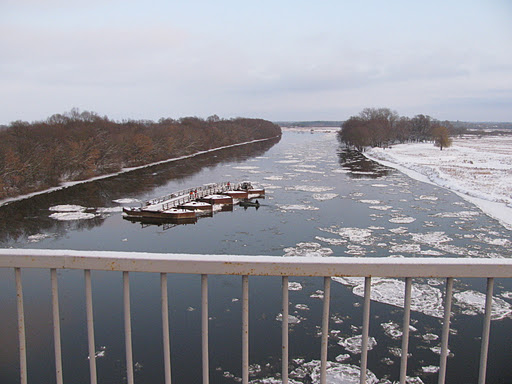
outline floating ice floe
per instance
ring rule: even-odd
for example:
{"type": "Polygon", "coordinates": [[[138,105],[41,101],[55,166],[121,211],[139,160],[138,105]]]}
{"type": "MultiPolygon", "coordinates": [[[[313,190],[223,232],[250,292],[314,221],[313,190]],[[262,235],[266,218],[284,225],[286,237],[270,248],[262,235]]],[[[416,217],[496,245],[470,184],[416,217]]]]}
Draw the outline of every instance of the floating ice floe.
{"type": "Polygon", "coordinates": [[[288,205],[278,205],[279,208],[284,212],[288,211],[289,210],[298,210],[313,211],[320,210],[318,209],[320,208],[309,205],[301,204],[292,204],[288,205]]]}
{"type": "Polygon", "coordinates": [[[438,197],[434,196],[424,195],[420,195],[419,200],[424,200],[437,201],[438,199],[438,197]]]}
{"type": "Polygon", "coordinates": [[[414,241],[424,244],[434,246],[443,243],[449,242],[454,240],[444,233],[446,232],[438,231],[437,232],[417,233],[410,233],[410,235],[414,241]]]}
{"type": "Polygon", "coordinates": [[[122,207],[102,207],[96,209],[96,212],[99,213],[103,214],[114,213],[122,212],[122,207]]]}
{"type": "Polygon", "coordinates": [[[86,210],[88,208],[78,205],[57,205],[49,208],[50,211],[61,212],[81,212],[86,210]]]}
{"type": "Polygon", "coordinates": [[[383,211],[386,211],[391,209],[394,207],[387,205],[373,205],[368,207],[371,209],[383,211]]]}
{"type": "Polygon", "coordinates": [[[403,234],[408,232],[408,228],[406,227],[396,227],[398,228],[393,228],[389,229],[389,233],[390,232],[397,234],[403,234]]]}
{"type": "Polygon", "coordinates": [[[421,368],[422,373],[437,373],[439,371],[440,367],[438,366],[428,365],[430,366],[425,366],[421,368]]]}
{"type": "MultiPolygon", "coordinates": [[[[441,290],[426,284],[417,284],[413,283],[411,293],[411,311],[420,312],[433,317],[442,318],[444,313],[441,290]]],[[[402,308],[404,307],[405,287],[404,281],[387,278],[372,278],[371,283],[371,300],[391,305],[402,308]]],[[[364,298],[364,278],[358,277],[333,277],[332,280],[345,285],[352,286],[354,294],[364,298]]]]}
{"type": "Polygon", "coordinates": [[[344,252],[347,254],[358,256],[360,256],[365,255],[367,251],[366,248],[362,247],[363,246],[357,245],[352,244],[347,246],[347,250],[344,252]]]}
{"type": "MultiPolygon", "coordinates": [[[[297,317],[292,315],[288,315],[288,323],[291,324],[297,324],[301,322],[301,321],[302,320],[297,317]]],[[[283,317],[282,313],[279,313],[276,317],[275,319],[278,321],[283,321],[283,317]]]]}
{"type": "Polygon", "coordinates": [[[140,203],[140,200],[135,198],[120,198],[122,199],[118,199],[112,200],[112,201],[119,204],[127,204],[140,203]]]}
{"type": "Polygon", "coordinates": [[[335,226],[327,228],[320,228],[320,230],[331,233],[336,234],[342,237],[347,238],[352,242],[360,243],[368,239],[372,235],[372,231],[366,228],[341,227],[335,226]]]}
{"type": "Polygon", "coordinates": [[[305,304],[296,304],[294,307],[299,310],[310,310],[309,306],[305,304]]]}
{"type": "Polygon", "coordinates": [[[433,217],[442,218],[460,218],[467,219],[472,218],[479,215],[479,212],[475,211],[460,211],[458,212],[445,212],[434,214],[433,217]]]}
{"type": "Polygon", "coordinates": [[[431,333],[428,333],[422,336],[423,340],[428,341],[434,341],[439,339],[439,336],[435,334],[431,333]]]}
{"type": "MultiPolygon", "coordinates": [[[[360,354],[362,351],[362,335],[352,336],[354,337],[345,338],[341,338],[337,343],[342,346],[349,352],[353,354],[360,354]]],[[[377,344],[376,338],[372,337],[368,337],[368,350],[372,350],[377,344]]]]}
{"type": "Polygon", "coordinates": [[[252,170],[259,169],[259,167],[257,166],[234,166],[231,168],[241,170],[252,170]]]}
{"type": "MultiPolygon", "coordinates": [[[[471,315],[484,314],[486,295],[480,292],[469,290],[467,291],[459,292],[452,294],[456,304],[462,309],[462,313],[466,315],[471,315]]],[[[512,316],[512,306],[501,298],[493,297],[492,302],[491,320],[500,320],[512,316]]]]}
{"type": "Polygon", "coordinates": [[[333,199],[339,196],[335,193],[327,193],[319,194],[321,193],[316,193],[312,195],[313,199],[320,201],[324,201],[333,199]]]}
{"type": "Polygon", "coordinates": [[[284,177],[283,176],[273,175],[272,176],[264,177],[265,180],[275,181],[284,180],[284,177]]]}
{"type": "Polygon", "coordinates": [[[311,293],[310,298],[314,298],[323,299],[324,297],[324,291],[322,290],[316,290],[312,295],[311,293]]]}
{"type": "Polygon", "coordinates": [[[400,252],[409,253],[419,253],[421,250],[421,246],[418,244],[411,244],[404,243],[400,244],[397,244],[393,245],[389,248],[389,252],[392,253],[402,253],[400,252]]]}
{"type": "Polygon", "coordinates": [[[301,185],[297,185],[299,186],[286,187],[287,190],[294,190],[298,191],[311,192],[318,193],[331,191],[335,189],[334,187],[322,186],[315,186],[301,185]]]}
{"type": "Polygon", "coordinates": [[[393,218],[389,219],[389,222],[399,224],[409,224],[415,221],[416,219],[411,217],[405,216],[398,216],[396,217],[391,217],[393,218]]]}
{"type": "Polygon", "coordinates": [[[40,233],[38,234],[31,235],[27,237],[27,240],[32,243],[38,242],[47,238],[49,238],[53,236],[54,235],[40,233]]]}
{"type": "Polygon", "coordinates": [[[291,256],[296,256],[319,257],[330,256],[334,252],[330,248],[326,248],[322,247],[319,243],[311,242],[302,242],[297,244],[296,243],[296,247],[290,247],[284,248],[284,252],[285,252],[284,256],[290,257],[291,256]]]}
{"type": "Polygon", "coordinates": [[[288,282],[288,290],[291,291],[298,291],[302,290],[303,287],[302,286],[299,282],[288,282]]]}
{"type": "MultiPolygon", "coordinates": [[[[385,334],[391,338],[396,340],[401,338],[403,334],[402,326],[394,322],[390,321],[386,323],[382,323],[381,326],[383,329],[385,334]]],[[[409,328],[410,331],[416,331],[416,328],[415,328],[411,326],[409,328]]]]}
{"type": "Polygon", "coordinates": [[[79,205],[57,205],[49,208],[49,210],[55,212],[55,213],[49,215],[50,218],[61,221],[70,221],[77,220],[92,219],[98,216],[92,213],[88,213],[84,212],[87,208],[79,205]]]}
{"type": "Polygon", "coordinates": [[[347,240],[336,238],[328,238],[317,236],[315,236],[315,239],[326,243],[332,245],[338,246],[347,243],[347,240]]]}
{"type": "Polygon", "coordinates": [[[305,173],[320,174],[324,174],[326,173],[322,171],[318,171],[310,169],[304,169],[294,168],[293,170],[297,172],[305,173]]]}
{"type": "Polygon", "coordinates": [[[347,360],[351,358],[350,354],[341,354],[337,356],[336,355],[335,360],[338,362],[342,362],[347,360]]]}
{"type": "MultiPolygon", "coordinates": [[[[326,372],[326,384],[359,384],[360,380],[360,368],[354,365],[344,364],[337,362],[327,361],[326,372]]],[[[302,364],[302,365],[290,373],[290,376],[296,379],[304,379],[308,374],[311,378],[313,384],[320,384],[321,368],[321,363],[318,359],[302,364]]],[[[366,384],[377,384],[379,381],[373,372],[367,369],[367,375],[366,384]]]]}
{"type": "Polygon", "coordinates": [[[51,214],[49,217],[56,220],[63,221],[85,220],[90,219],[97,217],[97,215],[96,214],[81,212],[58,212],[51,214]]]}
{"type": "Polygon", "coordinates": [[[374,205],[381,204],[381,201],[379,200],[371,200],[363,199],[358,201],[365,204],[372,204],[374,205]]]}

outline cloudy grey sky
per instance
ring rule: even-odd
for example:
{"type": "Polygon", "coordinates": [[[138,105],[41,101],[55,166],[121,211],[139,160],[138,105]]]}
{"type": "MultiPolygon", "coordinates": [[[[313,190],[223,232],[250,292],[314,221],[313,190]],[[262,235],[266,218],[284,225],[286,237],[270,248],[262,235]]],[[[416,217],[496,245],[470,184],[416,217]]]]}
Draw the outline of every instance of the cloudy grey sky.
{"type": "Polygon", "coordinates": [[[118,119],[196,116],[203,117],[215,114],[225,118],[240,116],[265,118],[271,120],[343,120],[367,107],[388,107],[403,115],[427,114],[440,119],[476,121],[512,121],[512,0],[354,1],[331,0],[317,1],[287,0],[234,1],[104,0],[0,0],[0,125],[16,120],[39,120],[75,107],[118,119]]]}

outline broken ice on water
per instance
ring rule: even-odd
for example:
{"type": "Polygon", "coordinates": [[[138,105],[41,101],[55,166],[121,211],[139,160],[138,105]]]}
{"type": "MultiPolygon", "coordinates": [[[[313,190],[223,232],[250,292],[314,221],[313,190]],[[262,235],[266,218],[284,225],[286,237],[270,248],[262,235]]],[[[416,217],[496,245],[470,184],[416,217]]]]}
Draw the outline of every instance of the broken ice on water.
{"type": "Polygon", "coordinates": [[[288,282],[288,290],[291,291],[298,291],[302,290],[303,287],[302,287],[301,283],[297,282],[288,282]]]}
{"type": "MultiPolygon", "coordinates": [[[[360,354],[362,351],[362,335],[356,335],[356,336],[345,338],[341,338],[337,343],[342,346],[349,352],[356,354],[360,354]]],[[[368,350],[372,350],[377,344],[376,338],[372,337],[368,337],[368,350]]]]}
{"type": "Polygon", "coordinates": [[[322,231],[330,233],[339,235],[343,238],[347,238],[349,241],[353,242],[360,243],[367,240],[372,236],[372,230],[365,228],[342,227],[336,226],[332,226],[328,228],[318,228],[322,231]]]}
{"type": "Polygon", "coordinates": [[[296,243],[296,247],[290,247],[284,248],[285,256],[289,257],[294,256],[321,257],[329,256],[334,252],[329,248],[322,247],[319,243],[311,242],[302,242],[297,244],[296,243]]]}
{"type": "MultiPolygon", "coordinates": [[[[411,310],[423,313],[438,318],[442,318],[444,312],[442,298],[442,293],[440,289],[425,284],[413,283],[411,291],[411,310]]],[[[371,300],[390,305],[402,308],[404,307],[405,287],[405,282],[401,280],[388,278],[372,278],[371,283],[371,300]]],[[[360,277],[332,277],[333,280],[344,285],[352,286],[354,294],[364,298],[364,278],[360,277]]]]}
{"type": "MultiPolygon", "coordinates": [[[[457,305],[462,309],[462,313],[466,315],[472,315],[483,314],[485,310],[485,305],[486,295],[480,292],[470,290],[454,293],[453,296],[456,306],[457,305]]],[[[492,302],[491,320],[500,320],[508,317],[512,317],[512,306],[501,298],[493,297],[492,302]]]]}

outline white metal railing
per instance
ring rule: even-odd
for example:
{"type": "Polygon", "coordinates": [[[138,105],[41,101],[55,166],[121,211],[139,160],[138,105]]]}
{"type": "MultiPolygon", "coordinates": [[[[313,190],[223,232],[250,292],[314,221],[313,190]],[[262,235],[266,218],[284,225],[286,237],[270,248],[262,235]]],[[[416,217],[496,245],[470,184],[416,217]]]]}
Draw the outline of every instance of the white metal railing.
{"type": "Polygon", "coordinates": [[[321,349],[321,384],[326,382],[327,355],[331,277],[365,277],[360,384],[366,383],[366,374],[370,310],[371,277],[384,277],[405,278],[405,288],[400,383],[406,382],[412,278],[446,278],[440,364],[438,383],[445,383],[453,285],[454,278],[487,278],[487,290],[480,358],[479,383],[485,384],[494,278],[512,278],[512,259],[424,258],[358,258],[336,257],[314,258],[298,257],[202,255],[159,254],[128,252],[4,249],[0,252],[0,268],[14,268],[17,297],[20,374],[20,384],[27,384],[27,368],[23,295],[21,276],[21,268],[45,268],[51,270],[53,320],[56,376],[57,384],[63,383],[61,353],[57,269],[75,269],[84,270],[90,371],[90,383],[95,384],[97,380],[95,354],[91,278],[90,270],[123,271],[123,295],[127,376],[128,384],[134,383],[131,328],[129,272],[147,272],[160,273],[165,377],[166,384],[171,384],[171,366],[167,287],[167,273],[197,274],[201,276],[202,334],[202,350],[203,384],[209,384],[208,328],[208,275],[242,275],[242,383],[249,383],[249,276],[282,276],[282,383],[288,383],[288,276],[316,276],[324,278],[324,289],[321,349]]]}

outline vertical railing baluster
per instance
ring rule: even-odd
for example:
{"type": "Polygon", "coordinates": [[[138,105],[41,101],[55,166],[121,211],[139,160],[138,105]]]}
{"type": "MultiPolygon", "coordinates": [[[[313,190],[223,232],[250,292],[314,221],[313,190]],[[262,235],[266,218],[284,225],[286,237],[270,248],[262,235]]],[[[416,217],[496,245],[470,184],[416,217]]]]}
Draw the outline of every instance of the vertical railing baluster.
{"type": "Polygon", "coordinates": [[[329,313],[330,301],[331,281],[331,277],[324,277],[324,295],[323,304],[322,325],[321,348],[321,371],[320,384],[326,384],[327,357],[328,346],[329,328],[329,313]]]}
{"type": "Polygon", "coordinates": [[[56,384],[63,384],[62,364],[61,341],[60,315],[59,306],[58,286],[57,273],[56,269],[51,269],[52,304],[53,329],[54,337],[55,371],[56,369],[56,384]]]}
{"type": "Polygon", "coordinates": [[[361,361],[360,384],[366,384],[367,357],[368,345],[369,327],[370,309],[371,287],[371,277],[365,277],[364,297],[363,314],[362,344],[361,361]]]}
{"type": "Polygon", "coordinates": [[[439,371],[438,384],[445,384],[448,352],[449,331],[450,329],[451,307],[452,303],[453,283],[454,280],[453,277],[448,277],[446,281],[446,286],[444,302],[444,313],[442,334],[441,347],[440,367],[439,371]]]}
{"type": "Polygon", "coordinates": [[[288,276],[283,276],[282,279],[282,384],[288,384],[288,378],[289,360],[288,340],[289,324],[289,293],[288,286],[289,280],[288,276]]]}
{"type": "Polygon", "coordinates": [[[208,320],[209,316],[208,309],[208,275],[202,273],[201,278],[201,312],[202,334],[202,362],[203,384],[209,384],[209,337],[208,320]]]}
{"type": "Polygon", "coordinates": [[[162,322],[163,341],[164,363],[165,380],[165,384],[171,384],[171,369],[170,346],[169,323],[168,294],[167,273],[160,273],[161,293],[161,300],[162,322]]]}
{"type": "Polygon", "coordinates": [[[21,274],[21,268],[14,268],[15,272],[15,280],[17,299],[17,308],[18,318],[17,322],[18,330],[19,350],[20,370],[20,384],[27,384],[27,368],[26,345],[26,341],[24,313],[23,294],[21,274]]]}
{"type": "Polygon", "coordinates": [[[86,301],[87,328],[88,336],[89,367],[90,369],[90,384],[97,384],[96,358],[95,353],[95,342],[94,329],[93,308],[92,293],[91,274],[91,270],[84,270],[86,301]]]}
{"type": "Polygon", "coordinates": [[[492,299],[494,283],[494,278],[487,278],[487,287],[485,309],[484,321],[483,326],[480,357],[479,376],[478,384],[485,384],[487,363],[488,351],[490,328],[492,309],[492,299]]]}
{"type": "Polygon", "coordinates": [[[402,344],[400,374],[400,384],[405,384],[406,382],[408,346],[409,337],[410,315],[411,300],[412,286],[412,278],[408,276],[405,280],[405,289],[404,306],[403,325],[402,344]]]}
{"type": "Polygon", "coordinates": [[[134,382],[133,364],[132,341],[131,319],[130,300],[130,291],[129,276],[129,272],[125,271],[123,273],[123,288],[124,310],[125,343],[126,360],[127,380],[128,384],[133,384],[134,382]]]}
{"type": "Polygon", "coordinates": [[[249,380],[249,287],[248,276],[244,275],[242,278],[242,384],[248,384],[249,380]]]}

